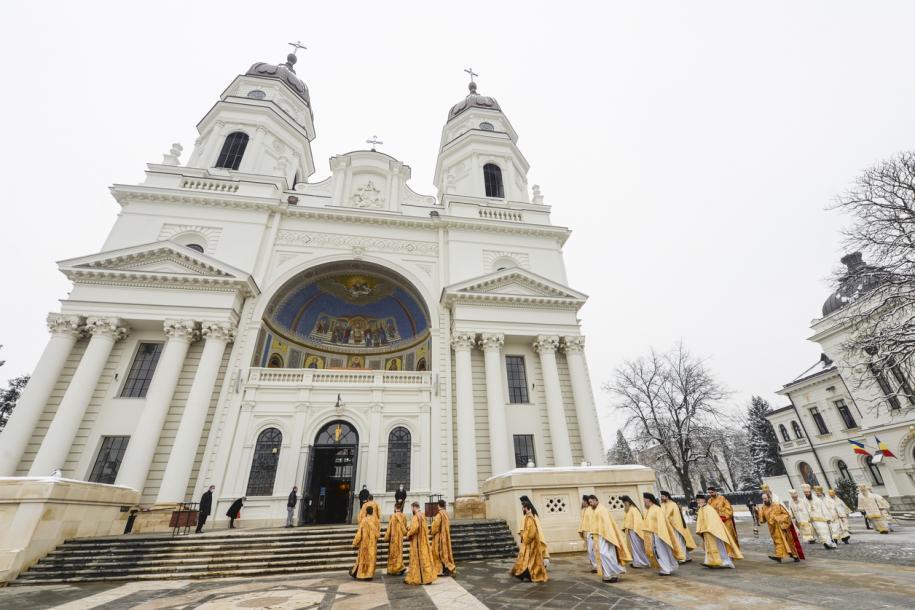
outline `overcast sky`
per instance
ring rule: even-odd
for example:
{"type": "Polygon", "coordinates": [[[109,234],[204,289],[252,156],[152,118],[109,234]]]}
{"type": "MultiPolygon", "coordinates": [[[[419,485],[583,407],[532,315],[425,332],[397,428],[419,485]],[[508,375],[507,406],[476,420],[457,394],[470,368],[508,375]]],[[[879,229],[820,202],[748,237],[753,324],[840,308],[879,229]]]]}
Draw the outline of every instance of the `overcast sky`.
{"type": "Polygon", "coordinates": [[[296,70],[310,87],[318,136],[313,145],[318,171],[313,181],[328,176],[328,157],[361,147],[375,133],[385,142],[380,149],[412,165],[414,190],[434,195],[431,177],[447,109],[465,95],[468,65],[478,73],[479,92],[496,97],[519,134],[519,145],[531,164],[530,183],[541,185],[554,222],[574,230],[564,252],[571,286],[592,297],[580,314],[605,437],[619,424],[599,386],[622,360],[682,341],[707,360],[739,404],[755,393],[781,404],[773,392],[819,358],[819,350],[805,338],[830,289],[828,279],[841,257],[840,216],[825,209],[864,167],[915,144],[915,81],[913,77],[915,2],[516,2],[351,2],[171,2],[141,3],[30,2],[0,8],[0,64],[2,68],[0,175],[2,286],[0,380],[31,371],[48,338],[43,319],[68,292],[54,261],[97,252],[120,209],[108,193],[109,184],[140,182],[146,162],[159,162],[173,141],[184,143],[186,161],[196,135],[195,125],[235,76],[257,61],[281,62],[294,39],[307,44],[296,70]]]}

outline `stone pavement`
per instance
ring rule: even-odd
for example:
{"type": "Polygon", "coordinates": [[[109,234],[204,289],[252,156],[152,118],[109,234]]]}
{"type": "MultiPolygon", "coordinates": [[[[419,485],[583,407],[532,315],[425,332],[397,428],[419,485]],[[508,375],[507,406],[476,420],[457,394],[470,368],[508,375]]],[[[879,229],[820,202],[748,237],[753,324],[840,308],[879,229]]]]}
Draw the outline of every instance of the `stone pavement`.
{"type": "Polygon", "coordinates": [[[442,578],[429,587],[408,587],[400,577],[387,578],[380,569],[373,582],[357,582],[340,573],[269,578],[165,581],[10,587],[0,590],[0,608],[126,609],[247,608],[293,609],[306,608],[363,609],[386,608],[562,608],[566,610],[597,608],[736,608],[765,605],[782,608],[851,608],[858,607],[911,608],[915,599],[915,525],[901,525],[897,533],[886,536],[865,532],[860,521],[854,524],[852,543],[832,552],[813,545],[805,545],[808,562],[777,564],[766,557],[770,548],[767,529],[761,529],[757,539],[746,521],[739,526],[746,557],[735,570],[709,570],[701,567],[702,550],[692,553],[695,560],[670,577],[661,577],[653,570],[631,570],[615,585],[603,584],[591,572],[583,553],[556,557],[550,570],[551,581],[544,584],[521,583],[508,575],[511,559],[460,563],[456,579],[442,578]]]}

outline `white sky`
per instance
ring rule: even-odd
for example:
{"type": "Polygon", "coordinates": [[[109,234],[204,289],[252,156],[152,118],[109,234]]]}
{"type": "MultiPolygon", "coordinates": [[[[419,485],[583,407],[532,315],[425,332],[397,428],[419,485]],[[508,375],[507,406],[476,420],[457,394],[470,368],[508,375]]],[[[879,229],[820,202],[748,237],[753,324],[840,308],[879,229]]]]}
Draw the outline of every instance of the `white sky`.
{"type": "Polygon", "coordinates": [[[183,143],[187,159],[196,134],[194,126],[233,78],[256,61],[281,61],[292,39],[305,41],[297,71],[311,89],[318,138],[313,144],[320,179],[328,174],[327,158],[360,147],[374,133],[386,143],[379,148],[413,166],[413,189],[434,195],[431,182],[440,133],[448,108],[466,94],[466,66],[478,71],[480,92],[497,98],[519,134],[519,145],[533,166],[529,176],[553,207],[553,222],[574,230],[564,252],[571,285],[592,297],[582,313],[590,366],[607,439],[618,423],[599,387],[620,361],[681,340],[708,361],[740,403],[756,392],[780,404],[773,392],[816,360],[820,352],[805,337],[829,290],[827,279],[840,257],[839,216],[824,209],[864,166],[915,144],[915,80],[913,76],[915,3],[909,2],[501,2],[155,2],[35,2],[4,5],[0,14],[0,116],[4,145],[0,147],[2,298],[0,380],[30,371],[48,339],[43,320],[69,288],[53,262],[98,251],[119,209],[106,190],[111,183],[139,183],[146,162],[159,162],[173,141],[183,143]]]}

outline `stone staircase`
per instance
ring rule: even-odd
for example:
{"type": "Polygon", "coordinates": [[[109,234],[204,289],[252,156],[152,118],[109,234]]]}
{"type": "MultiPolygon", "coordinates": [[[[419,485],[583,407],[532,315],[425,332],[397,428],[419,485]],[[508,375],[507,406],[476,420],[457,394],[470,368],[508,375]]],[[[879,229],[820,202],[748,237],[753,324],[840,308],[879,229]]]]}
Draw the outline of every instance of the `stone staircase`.
{"type": "MultiPolygon", "coordinates": [[[[200,535],[176,536],[158,534],[78,539],[67,541],[19,576],[11,585],[45,584],[74,582],[179,579],[274,575],[349,570],[357,555],[351,546],[356,526],[342,525],[241,531],[217,531],[200,535]]],[[[512,557],[517,551],[516,542],[505,521],[498,520],[452,521],[452,547],[456,563],[463,560],[512,557]]],[[[378,541],[378,569],[383,569],[387,560],[387,543],[378,541]]],[[[409,545],[405,544],[405,555],[409,555],[409,545]]]]}

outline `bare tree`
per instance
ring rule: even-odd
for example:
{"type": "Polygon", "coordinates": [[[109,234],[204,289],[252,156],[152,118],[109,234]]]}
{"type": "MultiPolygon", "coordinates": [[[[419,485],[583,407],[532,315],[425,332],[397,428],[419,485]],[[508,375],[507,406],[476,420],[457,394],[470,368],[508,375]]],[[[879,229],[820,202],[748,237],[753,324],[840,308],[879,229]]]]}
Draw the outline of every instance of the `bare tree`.
{"type": "Polygon", "coordinates": [[[690,498],[693,494],[691,470],[711,458],[716,441],[715,418],[720,414],[718,403],[728,396],[728,392],[715,380],[703,361],[693,356],[681,343],[668,352],[660,354],[652,350],[648,356],[626,362],[615,371],[613,380],[604,384],[604,390],[616,397],[615,408],[627,415],[624,427],[632,433],[632,438],[640,453],[650,450],[666,463],[678,479],[685,494],[690,498]]]}
{"type": "Polygon", "coordinates": [[[841,323],[849,324],[851,334],[843,347],[846,361],[854,372],[852,381],[859,385],[876,385],[884,397],[873,405],[887,404],[892,408],[900,403],[915,404],[915,397],[909,375],[915,361],[915,152],[908,151],[883,161],[864,171],[849,190],[837,198],[835,208],[849,214],[850,222],[844,231],[846,245],[857,252],[842,259],[849,268],[839,280],[835,297],[843,304],[838,314],[841,323]]]}

